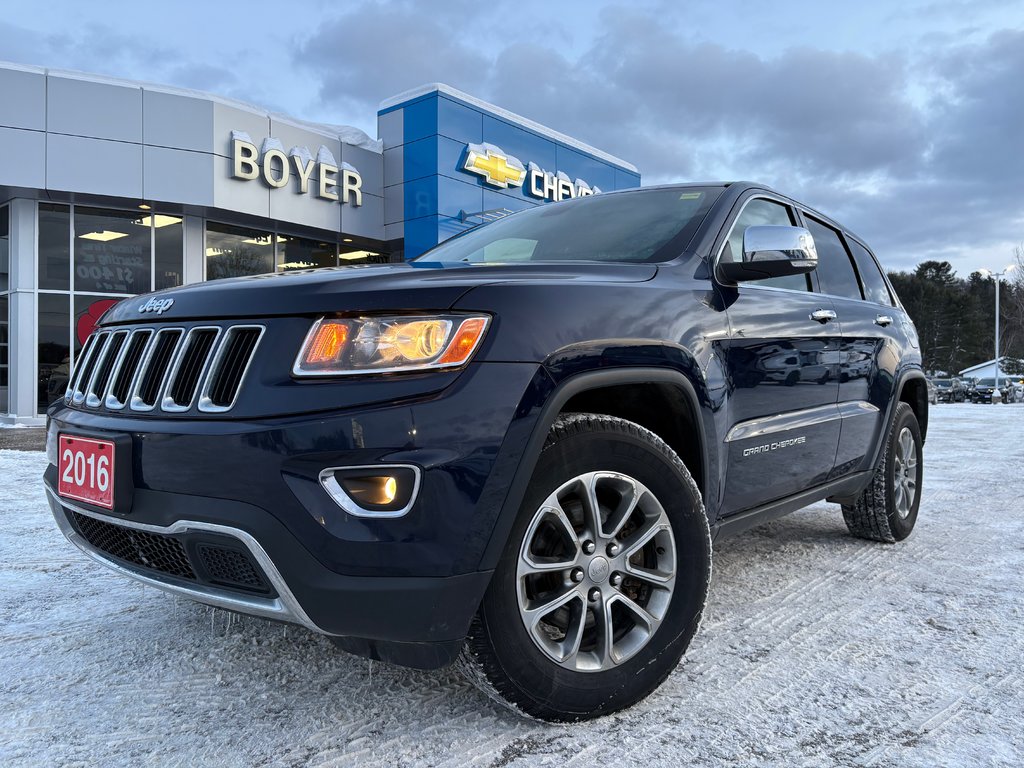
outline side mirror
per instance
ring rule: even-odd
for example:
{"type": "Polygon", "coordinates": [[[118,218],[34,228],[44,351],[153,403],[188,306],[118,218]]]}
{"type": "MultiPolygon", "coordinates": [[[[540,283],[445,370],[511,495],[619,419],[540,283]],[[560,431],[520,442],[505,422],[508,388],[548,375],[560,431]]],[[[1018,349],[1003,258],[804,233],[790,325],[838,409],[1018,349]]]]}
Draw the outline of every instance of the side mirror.
{"type": "Polygon", "coordinates": [[[806,228],[792,226],[750,226],[744,231],[742,262],[719,262],[719,273],[725,280],[737,282],[808,273],[815,269],[818,261],[813,237],[806,228]]]}

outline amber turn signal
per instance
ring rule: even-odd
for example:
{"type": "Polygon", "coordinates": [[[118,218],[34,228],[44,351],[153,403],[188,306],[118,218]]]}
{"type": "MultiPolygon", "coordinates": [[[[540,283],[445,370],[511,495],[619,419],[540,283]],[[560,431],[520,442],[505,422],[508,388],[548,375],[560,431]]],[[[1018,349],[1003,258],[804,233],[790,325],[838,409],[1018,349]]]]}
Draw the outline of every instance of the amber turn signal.
{"type": "Polygon", "coordinates": [[[348,341],[349,333],[348,325],[343,321],[326,320],[321,322],[307,346],[303,362],[309,367],[318,367],[337,362],[348,341]]]}
{"type": "Polygon", "coordinates": [[[460,365],[466,361],[476,348],[483,334],[487,324],[486,318],[477,317],[464,320],[459,327],[452,341],[437,363],[445,365],[460,365]]]}

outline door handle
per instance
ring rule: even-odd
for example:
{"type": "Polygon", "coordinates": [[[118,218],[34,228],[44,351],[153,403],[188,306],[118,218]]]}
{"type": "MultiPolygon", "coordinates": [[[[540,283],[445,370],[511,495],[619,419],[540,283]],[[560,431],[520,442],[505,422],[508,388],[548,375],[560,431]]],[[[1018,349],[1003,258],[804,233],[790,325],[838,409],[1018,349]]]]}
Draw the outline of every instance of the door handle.
{"type": "Polygon", "coordinates": [[[886,315],[877,315],[875,319],[875,324],[883,327],[891,325],[893,322],[893,317],[886,315]]]}
{"type": "Polygon", "coordinates": [[[822,309],[818,309],[810,314],[810,319],[824,324],[837,318],[836,312],[832,310],[822,309]]]}

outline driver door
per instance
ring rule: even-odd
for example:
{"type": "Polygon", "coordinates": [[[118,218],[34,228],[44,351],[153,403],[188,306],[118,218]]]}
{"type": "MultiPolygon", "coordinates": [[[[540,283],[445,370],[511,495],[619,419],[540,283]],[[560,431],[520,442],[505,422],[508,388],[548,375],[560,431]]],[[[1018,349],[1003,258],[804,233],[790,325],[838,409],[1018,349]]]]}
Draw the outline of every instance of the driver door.
{"type": "MultiPolygon", "coordinates": [[[[831,300],[812,289],[817,286],[812,273],[740,283],[735,287],[724,287],[730,331],[725,355],[729,384],[726,479],[721,510],[723,516],[739,513],[826,482],[833,467],[840,434],[838,407],[841,336],[831,300]]],[[[795,225],[794,209],[782,201],[760,196],[746,200],[722,248],[721,258],[740,258],[745,227],[759,225],[795,225]]]]}

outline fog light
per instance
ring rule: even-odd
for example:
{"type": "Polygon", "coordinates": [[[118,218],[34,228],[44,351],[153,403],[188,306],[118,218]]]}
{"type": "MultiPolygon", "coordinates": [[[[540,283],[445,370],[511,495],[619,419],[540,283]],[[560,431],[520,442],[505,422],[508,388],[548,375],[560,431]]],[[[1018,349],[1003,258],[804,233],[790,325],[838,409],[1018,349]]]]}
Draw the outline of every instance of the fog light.
{"type": "Polygon", "coordinates": [[[400,517],[410,510],[418,492],[420,480],[420,468],[410,465],[386,465],[358,467],[334,467],[323,470],[320,474],[321,485],[338,505],[350,514],[363,517],[400,517]]]}
{"type": "Polygon", "coordinates": [[[391,504],[397,496],[398,485],[395,477],[390,475],[377,477],[355,477],[343,478],[339,481],[342,487],[353,499],[362,504],[368,504],[378,506],[385,506],[391,504]]]}

